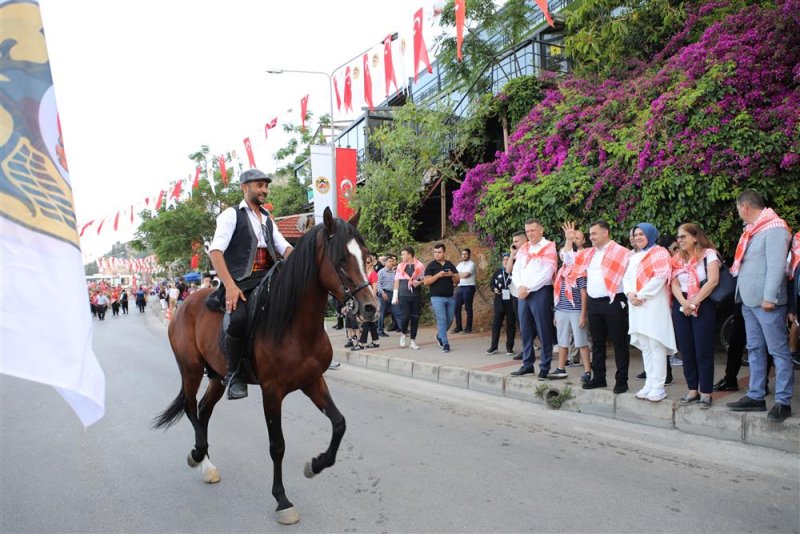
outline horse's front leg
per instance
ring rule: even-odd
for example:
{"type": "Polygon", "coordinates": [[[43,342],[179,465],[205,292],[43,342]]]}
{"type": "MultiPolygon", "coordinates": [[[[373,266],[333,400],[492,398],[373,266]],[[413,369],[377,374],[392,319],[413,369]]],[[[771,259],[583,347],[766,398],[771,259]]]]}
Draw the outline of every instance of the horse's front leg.
{"type": "Polygon", "coordinates": [[[273,480],[272,493],[277,502],[277,521],[281,524],[296,524],[300,519],[299,513],[286,496],[282,480],[282,463],[285,451],[285,442],[282,430],[281,413],[282,399],[275,393],[262,388],[263,407],[268,430],[270,445],[270,454],[273,464],[273,480]]]}
{"type": "Polygon", "coordinates": [[[335,463],[337,451],[346,429],[346,424],[344,416],[339,411],[332,400],[326,382],[322,376],[315,383],[302,390],[320,410],[328,417],[332,424],[332,437],[331,442],[327,450],[313,459],[305,465],[304,473],[307,478],[311,478],[318,474],[324,469],[331,466],[335,463]]]}

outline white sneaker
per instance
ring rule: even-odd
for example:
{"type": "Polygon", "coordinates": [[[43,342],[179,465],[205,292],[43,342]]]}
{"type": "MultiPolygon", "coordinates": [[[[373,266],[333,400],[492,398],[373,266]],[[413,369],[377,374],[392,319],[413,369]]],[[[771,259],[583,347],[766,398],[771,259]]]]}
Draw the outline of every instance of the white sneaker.
{"type": "Polygon", "coordinates": [[[406,335],[401,333],[399,343],[400,347],[405,348],[406,346],[406,335]]]}
{"type": "Polygon", "coordinates": [[[664,389],[660,389],[650,393],[647,397],[647,400],[653,402],[659,402],[667,397],[666,391],[664,389]]]}
{"type": "Polygon", "coordinates": [[[648,386],[644,386],[640,391],[635,394],[636,398],[642,399],[646,399],[650,393],[650,387],[648,386]]]}
{"type": "Polygon", "coordinates": [[[414,350],[418,350],[421,348],[414,342],[416,341],[412,339],[410,342],[410,343],[409,347],[414,350]]]}

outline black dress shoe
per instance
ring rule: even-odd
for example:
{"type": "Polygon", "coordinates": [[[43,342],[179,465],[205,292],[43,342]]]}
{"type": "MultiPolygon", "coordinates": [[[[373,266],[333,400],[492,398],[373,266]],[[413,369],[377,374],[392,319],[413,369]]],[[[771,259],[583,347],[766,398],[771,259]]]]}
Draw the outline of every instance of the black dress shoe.
{"type": "Polygon", "coordinates": [[[607,382],[605,378],[593,378],[593,379],[583,384],[582,388],[588,390],[598,388],[603,388],[607,387],[607,382]]]}
{"type": "Polygon", "coordinates": [[[730,382],[723,378],[723,379],[713,386],[713,391],[738,391],[739,389],[737,382],[730,382]]]}
{"type": "Polygon", "coordinates": [[[512,361],[513,360],[519,361],[522,360],[522,354],[520,353],[516,354],[512,357],[512,361]]]}
{"type": "Polygon", "coordinates": [[[673,383],[674,379],[672,374],[670,373],[668,373],[665,380],[665,387],[666,385],[670,385],[673,383]]]}
{"type": "Polygon", "coordinates": [[[511,376],[522,376],[528,374],[533,374],[535,371],[533,367],[528,367],[522,366],[517,371],[511,372],[511,376]]]}
{"type": "Polygon", "coordinates": [[[646,378],[646,372],[643,371],[643,372],[635,376],[637,377],[634,377],[638,380],[645,380],[646,378]]]}
{"type": "Polygon", "coordinates": [[[773,422],[783,422],[787,418],[791,416],[791,407],[780,403],[775,403],[774,405],[767,415],[767,419],[773,422]]]}
{"type": "Polygon", "coordinates": [[[619,382],[614,385],[613,391],[615,394],[619,394],[624,393],[628,391],[628,384],[626,383],[621,383],[619,382]]]}
{"type": "Polygon", "coordinates": [[[463,330],[460,328],[456,328],[452,330],[451,333],[455,334],[457,333],[461,333],[463,330]]]}
{"type": "Polygon", "coordinates": [[[736,402],[727,403],[727,406],[733,411],[766,411],[766,402],[763,400],[757,400],[753,399],[748,396],[744,396],[736,402]]]}

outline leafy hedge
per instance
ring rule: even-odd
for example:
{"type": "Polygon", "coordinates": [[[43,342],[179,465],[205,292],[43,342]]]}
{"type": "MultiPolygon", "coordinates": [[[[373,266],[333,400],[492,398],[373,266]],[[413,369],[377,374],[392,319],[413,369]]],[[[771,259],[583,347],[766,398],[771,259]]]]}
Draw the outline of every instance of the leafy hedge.
{"type": "Polygon", "coordinates": [[[684,26],[657,56],[624,79],[609,79],[600,83],[575,77],[542,80],[549,85],[541,102],[518,125],[509,151],[496,153],[496,160],[469,169],[462,187],[455,193],[451,221],[455,226],[466,222],[488,242],[506,241],[532,215],[543,221],[548,235],[555,238],[563,220],[576,220],[583,224],[603,217],[615,226],[615,235],[620,239],[631,225],[648,220],[664,232],[673,232],[681,222],[698,221],[724,253],[731,253],[742,227],[735,210],[735,197],[743,188],[756,188],[794,229],[800,224],[800,0],[781,0],[757,5],[725,1],[690,4],[684,26]]]}

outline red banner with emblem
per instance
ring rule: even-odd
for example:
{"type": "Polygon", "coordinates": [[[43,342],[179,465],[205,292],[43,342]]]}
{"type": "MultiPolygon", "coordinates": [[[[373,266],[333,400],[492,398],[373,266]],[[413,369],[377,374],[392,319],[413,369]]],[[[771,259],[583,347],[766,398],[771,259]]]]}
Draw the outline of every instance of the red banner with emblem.
{"type": "Polygon", "coordinates": [[[355,210],[350,207],[350,201],[356,189],[357,175],[357,150],[349,148],[336,148],[336,155],[337,206],[337,216],[344,220],[348,220],[351,216],[355,214],[355,210]]]}

